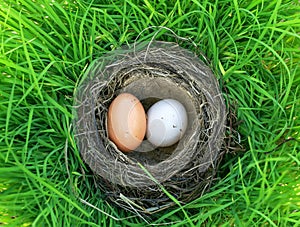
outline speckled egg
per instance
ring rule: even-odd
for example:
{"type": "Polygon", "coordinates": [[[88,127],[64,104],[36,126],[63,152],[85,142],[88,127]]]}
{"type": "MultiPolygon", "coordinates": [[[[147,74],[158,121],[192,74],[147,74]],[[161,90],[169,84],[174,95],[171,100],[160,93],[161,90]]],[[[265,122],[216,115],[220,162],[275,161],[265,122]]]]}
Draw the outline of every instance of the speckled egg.
{"type": "Polygon", "coordinates": [[[148,120],[147,125],[147,131],[146,135],[149,142],[158,147],[165,147],[170,146],[178,142],[182,137],[187,129],[188,121],[187,113],[185,108],[179,101],[172,99],[164,99],[151,106],[147,113],[148,120]]]}

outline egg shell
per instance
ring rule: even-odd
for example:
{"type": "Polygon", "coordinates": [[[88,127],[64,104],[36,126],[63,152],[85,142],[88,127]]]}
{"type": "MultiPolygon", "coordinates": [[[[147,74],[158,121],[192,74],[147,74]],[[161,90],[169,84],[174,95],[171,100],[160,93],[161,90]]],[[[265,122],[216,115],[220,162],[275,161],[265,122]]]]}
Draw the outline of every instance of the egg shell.
{"type": "Polygon", "coordinates": [[[133,95],[129,93],[122,93],[117,96],[109,106],[108,114],[107,127],[109,139],[114,142],[119,149],[124,152],[128,152],[133,150],[137,148],[142,142],[145,136],[146,130],[146,116],[144,108],[138,98],[133,95]]]}
{"type": "Polygon", "coordinates": [[[147,129],[146,136],[150,143],[151,143],[155,146],[160,147],[165,147],[173,145],[181,139],[185,132],[187,127],[188,121],[187,113],[184,106],[176,100],[172,99],[164,99],[151,106],[147,113],[147,129]]]}

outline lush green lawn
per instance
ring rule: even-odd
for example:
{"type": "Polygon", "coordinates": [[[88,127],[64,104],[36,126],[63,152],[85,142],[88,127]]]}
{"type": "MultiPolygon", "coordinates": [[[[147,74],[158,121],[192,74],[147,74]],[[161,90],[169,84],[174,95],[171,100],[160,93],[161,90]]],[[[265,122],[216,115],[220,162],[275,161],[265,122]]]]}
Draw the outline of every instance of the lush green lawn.
{"type": "MultiPolygon", "coordinates": [[[[300,4],[298,0],[279,1],[275,0],[257,0],[167,1],[113,1],[89,0],[83,1],[1,0],[0,5],[0,226],[8,223],[18,226],[36,225],[41,226],[136,226],[145,225],[145,220],[112,206],[105,201],[100,191],[95,188],[91,173],[80,157],[72,133],[72,107],[74,90],[89,64],[98,57],[120,46],[134,42],[140,33],[139,40],[150,40],[159,28],[149,26],[165,26],[179,36],[193,40],[197,47],[181,44],[193,51],[202,51],[208,58],[220,82],[226,101],[235,107],[241,144],[244,150],[225,155],[214,184],[210,191],[202,197],[183,206],[184,210],[177,208],[152,217],[147,223],[157,225],[169,223],[175,226],[189,225],[222,226],[300,226],[300,118],[300,85],[300,4]]],[[[157,40],[177,41],[166,29],[156,35],[157,40]]]]}

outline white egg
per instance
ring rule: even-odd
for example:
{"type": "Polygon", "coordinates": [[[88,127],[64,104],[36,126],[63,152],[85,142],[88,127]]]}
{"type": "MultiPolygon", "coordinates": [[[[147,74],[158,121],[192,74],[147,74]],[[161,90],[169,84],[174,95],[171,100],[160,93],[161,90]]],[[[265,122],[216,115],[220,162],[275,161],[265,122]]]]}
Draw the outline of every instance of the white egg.
{"type": "Polygon", "coordinates": [[[147,113],[147,129],[146,136],[150,143],[151,143],[155,146],[160,147],[165,147],[173,145],[181,139],[185,132],[187,127],[188,121],[187,113],[184,106],[176,100],[172,99],[164,99],[151,106],[147,113]]]}

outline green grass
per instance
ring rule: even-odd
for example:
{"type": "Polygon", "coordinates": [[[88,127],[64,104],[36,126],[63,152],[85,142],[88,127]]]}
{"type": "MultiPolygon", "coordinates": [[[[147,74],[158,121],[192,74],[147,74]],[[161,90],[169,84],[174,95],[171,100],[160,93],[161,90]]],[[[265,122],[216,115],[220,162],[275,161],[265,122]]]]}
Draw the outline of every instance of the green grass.
{"type": "Polygon", "coordinates": [[[144,220],[107,203],[99,190],[95,188],[91,172],[81,159],[73,137],[72,126],[72,107],[74,90],[90,63],[102,55],[123,45],[133,43],[137,37],[141,40],[151,40],[156,33],[156,40],[178,41],[167,29],[159,30],[158,26],[163,26],[174,31],[178,36],[190,39],[197,44],[197,48],[179,40],[181,45],[197,53],[204,52],[220,82],[226,102],[235,110],[239,124],[238,129],[244,151],[225,155],[211,190],[200,198],[153,217],[148,224],[156,225],[189,226],[300,226],[300,118],[300,4],[298,0],[266,1],[260,0],[170,1],[97,1],[80,1],[2,0],[0,6],[0,226],[136,226],[147,225],[144,220]]]}

